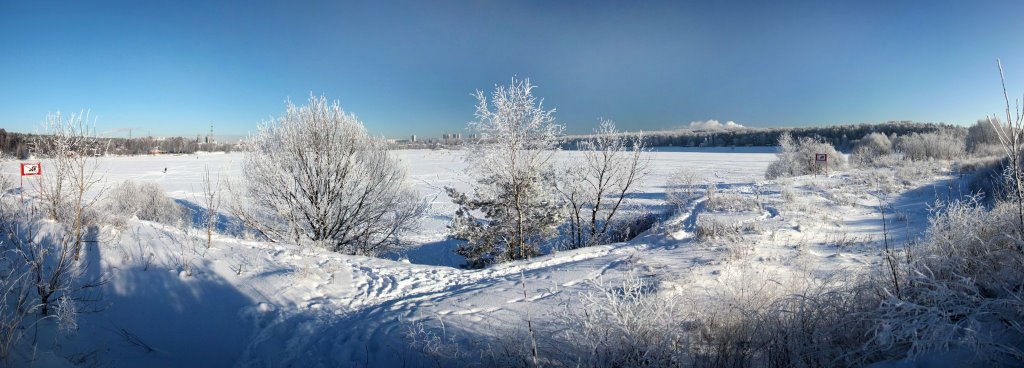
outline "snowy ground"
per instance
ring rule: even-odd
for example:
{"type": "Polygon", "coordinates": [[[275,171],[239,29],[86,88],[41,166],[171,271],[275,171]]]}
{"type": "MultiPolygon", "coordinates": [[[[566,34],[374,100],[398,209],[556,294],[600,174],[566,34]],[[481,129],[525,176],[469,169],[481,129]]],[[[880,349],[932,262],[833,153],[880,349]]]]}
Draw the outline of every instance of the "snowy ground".
{"type": "MultiPolygon", "coordinates": [[[[446,333],[463,341],[495,338],[524,329],[527,314],[538,326],[551,322],[554,312],[572,303],[597,280],[618,278],[628,271],[656,278],[659,289],[699,295],[713,293],[724,284],[741,278],[753,283],[782,282],[796,275],[824,277],[837,272],[852,272],[876,263],[884,240],[897,245],[921,235],[933,200],[960,192],[957,179],[939,176],[905,184],[907,190],[879,198],[851,171],[770,182],[761,179],[775,149],[756,148],[667,150],[651,152],[651,174],[632,201],[654,212],[670,214],[665,220],[632,241],[561,252],[531,260],[497,265],[483,270],[467,270],[451,267],[460,263],[445,235],[445,227],[454,208],[441,191],[445,185],[465,189],[469,181],[458,151],[397,151],[409,168],[410,183],[431,202],[430,213],[410,247],[385,259],[341,255],[320,250],[217,236],[213,247],[201,255],[181,250],[195,236],[175,227],[135,220],[122,233],[106,235],[86,250],[87,268],[109,280],[93,313],[82,313],[77,333],[44,336],[38,356],[39,366],[63,362],[86,365],[135,367],[226,366],[410,366],[431,365],[408,346],[407,331],[418,323],[435,329],[443,324],[446,333]],[[708,198],[698,198],[677,211],[665,203],[666,181],[680,167],[696,171],[705,183],[716,185],[719,195],[739,196],[759,205],[736,212],[708,209],[708,198]],[[736,230],[715,239],[696,240],[697,226],[715,220],[736,230]],[[191,276],[181,271],[183,261],[196,264],[191,276]],[[880,207],[885,209],[888,233],[883,237],[880,207]]],[[[101,171],[110,185],[127,179],[158,182],[179,203],[195,206],[205,166],[230,178],[239,178],[242,154],[202,154],[189,156],[119,157],[105,159],[101,171]]]]}

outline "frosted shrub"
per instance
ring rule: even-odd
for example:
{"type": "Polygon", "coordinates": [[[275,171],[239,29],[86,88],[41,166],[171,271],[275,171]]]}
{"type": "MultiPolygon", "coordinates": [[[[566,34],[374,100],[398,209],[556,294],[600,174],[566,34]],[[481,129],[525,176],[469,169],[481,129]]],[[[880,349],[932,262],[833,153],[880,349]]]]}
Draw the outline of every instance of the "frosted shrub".
{"type": "Polygon", "coordinates": [[[772,300],[758,312],[750,313],[756,320],[754,332],[760,348],[758,353],[763,365],[771,367],[804,367],[863,366],[870,362],[878,360],[879,356],[861,348],[874,325],[870,310],[877,305],[877,294],[874,289],[868,288],[855,279],[827,279],[820,282],[814,282],[796,291],[772,300]]]}
{"type": "Polygon", "coordinates": [[[688,341],[686,333],[686,320],[680,308],[684,304],[676,298],[659,293],[650,280],[631,273],[624,276],[623,281],[612,283],[601,281],[595,283],[593,290],[580,295],[580,308],[567,310],[560,316],[564,330],[555,337],[570,345],[569,356],[564,359],[563,366],[610,367],[666,367],[683,365],[688,341]]]}
{"type": "Polygon", "coordinates": [[[288,101],[285,114],[276,120],[260,125],[258,132],[245,142],[247,150],[243,162],[249,208],[236,210],[248,226],[274,241],[290,241],[311,246],[321,246],[333,251],[349,254],[374,255],[400,243],[401,237],[418,226],[418,221],[425,207],[417,195],[408,188],[405,168],[399,160],[392,156],[383,140],[370,136],[360,121],[353,115],[346,113],[337,102],[328,103],[326,98],[310,96],[307,106],[297,106],[288,101]]]}
{"type": "Polygon", "coordinates": [[[1013,174],[1008,165],[1008,159],[997,157],[994,161],[988,162],[979,162],[969,168],[965,165],[961,166],[961,172],[972,171],[967,185],[971,194],[980,196],[985,203],[989,205],[994,204],[996,200],[1004,200],[1012,198],[1013,178],[1013,174]]]}
{"type": "Polygon", "coordinates": [[[741,230],[740,225],[728,220],[705,216],[700,216],[696,222],[694,235],[699,241],[703,241],[715,239],[724,239],[735,240],[740,234],[741,230]]]}
{"type": "Polygon", "coordinates": [[[1000,132],[998,130],[1002,129],[1005,135],[1009,136],[1008,131],[1005,126],[1001,124],[999,120],[995,118],[988,119],[979,119],[975,124],[968,128],[967,134],[965,140],[965,147],[967,151],[973,155],[980,156],[992,156],[1005,155],[1005,152],[1001,145],[999,137],[1000,132]]]}
{"type": "Polygon", "coordinates": [[[784,203],[789,204],[794,203],[800,200],[799,193],[793,188],[789,186],[784,186],[780,191],[780,195],[784,203]]]}
{"type": "Polygon", "coordinates": [[[871,165],[877,160],[892,153],[893,149],[892,143],[886,135],[881,133],[870,133],[862,138],[855,146],[851,156],[851,161],[855,162],[860,165],[871,165]]]}
{"type": "Polygon", "coordinates": [[[185,216],[185,209],[167,196],[159,184],[151,182],[137,183],[128,179],[112,189],[104,205],[104,210],[110,212],[129,217],[133,216],[145,221],[151,221],[166,224],[174,224],[185,216]]]}
{"type": "Polygon", "coordinates": [[[714,212],[737,212],[754,211],[759,209],[759,205],[756,200],[745,195],[733,193],[723,193],[708,197],[704,204],[706,210],[714,212]]]}
{"type": "Polygon", "coordinates": [[[686,168],[682,168],[678,170],[668,179],[666,187],[666,194],[668,201],[679,209],[683,208],[693,200],[699,197],[699,182],[700,176],[694,170],[686,168]]]}
{"type": "Polygon", "coordinates": [[[453,364],[459,361],[463,361],[471,358],[466,350],[465,352],[454,336],[448,334],[443,319],[437,318],[438,326],[436,329],[429,326],[423,321],[412,322],[407,324],[405,336],[411,347],[423,355],[433,360],[436,367],[444,366],[453,364]]]}
{"type": "MultiPolygon", "coordinates": [[[[6,193],[9,189],[13,188],[13,184],[14,182],[11,176],[8,175],[8,173],[0,173],[0,195],[6,193]]],[[[9,157],[4,153],[0,153],[0,165],[6,165],[6,162],[9,157]]]]}
{"type": "Polygon", "coordinates": [[[915,133],[898,137],[894,143],[897,151],[901,152],[905,158],[916,161],[935,159],[940,160],[953,160],[963,158],[966,153],[964,137],[958,135],[951,131],[941,131],[930,133],[915,133]]]}
{"type": "Polygon", "coordinates": [[[823,141],[807,137],[803,137],[797,140],[786,132],[779,137],[779,149],[776,160],[771,163],[765,173],[767,179],[821,173],[825,171],[825,166],[815,161],[815,154],[828,154],[828,165],[830,169],[841,169],[846,166],[845,158],[831,145],[823,141]]]}
{"type": "Polygon", "coordinates": [[[1024,243],[1013,203],[1001,202],[989,211],[970,200],[950,203],[944,212],[931,220],[928,240],[910,248],[898,270],[899,276],[886,284],[887,296],[874,313],[877,323],[872,339],[873,347],[891,357],[915,356],[958,349],[973,353],[977,364],[1002,365],[1024,358],[1024,330],[1020,329],[1024,321],[1024,243]]]}
{"type": "Polygon", "coordinates": [[[36,307],[31,292],[31,275],[26,268],[17,267],[11,269],[0,276],[0,315],[0,363],[6,362],[11,352],[26,334],[24,323],[31,320],[30,315],[36,313],[36,307]]]}
{"type": "Polygon", "coordinates": [[[86,275],[82,266],[73,260],[75,250],[74,229],[69,225],[46,221],[43,217],[51,214],[40,211],[39,205],[45,209],[48,204],[22,200],[0,195],[0,275],[0,366],[26,366],[24,354],[13,354],[15,363],[10,361],[13,352],[19,351],[23,353],[36,348],[39,340],[38,323],[48,320],[62,333],[72,333],[78,328],[78,303],[90,303],[97,294],[87,291],[104,284],[100,276],[86,275]]]}

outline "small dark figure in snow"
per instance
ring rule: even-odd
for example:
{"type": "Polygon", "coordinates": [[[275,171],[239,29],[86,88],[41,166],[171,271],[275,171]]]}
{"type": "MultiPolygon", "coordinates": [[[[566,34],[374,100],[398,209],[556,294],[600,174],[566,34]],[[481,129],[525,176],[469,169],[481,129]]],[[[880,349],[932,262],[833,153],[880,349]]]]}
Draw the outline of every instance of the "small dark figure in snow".
{"type": "Polygon", "coordinates": [[[165,167],[163,171],[165,174],[167,172],[167,168],[165,167]]]}

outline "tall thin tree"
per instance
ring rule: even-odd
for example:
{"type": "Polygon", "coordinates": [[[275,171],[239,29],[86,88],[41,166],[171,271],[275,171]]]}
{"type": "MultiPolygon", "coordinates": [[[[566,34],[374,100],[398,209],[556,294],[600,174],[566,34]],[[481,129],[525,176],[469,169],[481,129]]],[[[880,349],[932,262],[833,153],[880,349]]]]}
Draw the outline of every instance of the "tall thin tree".
{"type": "Polygon", "coordinates": [[[542,101],[533,95],[534,85],[527,79],[513,79],[510,85],[496,87],[489,98],[481,91],[477,91],[476,119],[468,125],[468,130],[478,138],[468,145],[466,159],[476,180],[472,197],[447,187],[448,194],[459,207],[452,225],[453,236],[468,242],[457,251],[471,261],[469,265],[479,267],[501,259],[524,259],[538,254],[538,244],[552,236],[559,216],[554,188],[554,159],[563,127],[554,121],[554,110],[545,110],[542,101]],[[475,212],[483,212],[483,218],[477,218],[475,212]]]}

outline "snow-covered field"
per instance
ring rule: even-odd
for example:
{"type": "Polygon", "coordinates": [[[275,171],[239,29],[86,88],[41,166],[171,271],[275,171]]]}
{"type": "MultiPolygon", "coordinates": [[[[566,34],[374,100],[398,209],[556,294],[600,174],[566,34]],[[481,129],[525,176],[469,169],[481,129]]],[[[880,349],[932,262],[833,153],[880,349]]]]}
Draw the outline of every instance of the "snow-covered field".
{"type": "MultiPolygon", "coordinates": [[[[896,245],[922,234],[931,203],[959,191],[959,181],[941,176],[907,184],[907,190],[880,198],[869,194],[873,189],[853,173],[841,172],[828,176],[806,176],[772,182],[763,180],[765,167],[774,159],[774,148],[712,148],[708,149],[662,149],[649,153],[650,173],[631,202],[666,217],[632,241],[559,252],[530,260],[500,264],[481,270],[463,270],[444,229],[456,207],[443,194],[443,186],[467,189],[469,180],[459,151],[396,151],[408,168],[410,184],[432,204],[419,232],[409,239],[413,244],[382,259],[338,254],[318,249],[240,239],[224,234],[216,235],[213,247],[201,254],[182,250],[200,231],[183,234],[181,228],[133,219],[120,233],[103,235],[100,242],[89,244],[85,257],[88,269],[108,279],[94,305],[83,306],[76,332],[43,335],[36,362],[41,366],[62,363],[126,367],[265,366],[432,366],[409,336],[413,328],[425,328],[467,348],[525,330],[528,315],[533,325],[544,326],[597,282],[616,280],[627,274],[653,278],[662,292],[683,293],[697,298],[740,284],[755,288],[787,284],[788,280],[861,270],[878,261],[883,237],[880,206],[886,208],[888,240],[896,245]],[[698,173],[702,184],[717,186],[718,198],[745,198],[756,206],[736,211],[723,211],[708,198],[701,198],[678,209],[666,203],[666,184],[672,174],[683,167],[698,173]],[[700,225],[715,221],[731,227],[724,235],[706,240],[694,237],[700,225]],[[190,276],[180,268],[184,260],[196,264],[190,276]]],[[[238,181],[243,155],[236,153],[104,158],[100,171],[109,186],[125,180],[157,182],[171,197],[188,206],[198,206],[204,168],[238,181]]]]}

